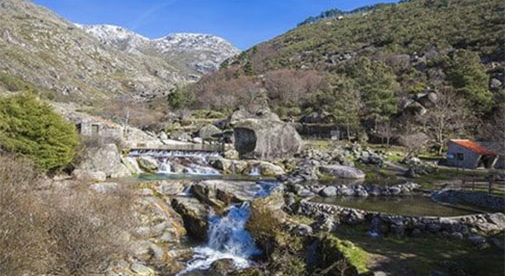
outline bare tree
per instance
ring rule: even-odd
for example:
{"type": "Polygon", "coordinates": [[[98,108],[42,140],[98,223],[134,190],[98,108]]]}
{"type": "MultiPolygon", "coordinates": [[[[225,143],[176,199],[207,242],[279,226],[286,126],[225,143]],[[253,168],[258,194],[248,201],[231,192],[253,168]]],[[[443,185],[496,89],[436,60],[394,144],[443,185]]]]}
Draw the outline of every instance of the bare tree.
{"type": "Polygon", "coordinates": [[[459,135],[463,133],[465,126],[469,124],[473,119],[465,109],[465,104],[462,97],[458,97],[450,88],[446,87],[440,90],[437,101],[432,109],[430,109],[427,116],[423,119],[425,131],[432,139],[438,147],[438,154],[441,155],[447,139],[453,135],[459,135]]]}
{"type": "Polygon", "coordinates": [[[377,134],[381,137],[382,141],[382,143],[384,143],[384,139],[386,139],[386,146],[389,147],[390,145],[391,138],[392,138],[396,131],[396,130],[392,125],[391,121],[389,120],[384,120],[386,121],[379,122],[377,125],[377,134]]]}

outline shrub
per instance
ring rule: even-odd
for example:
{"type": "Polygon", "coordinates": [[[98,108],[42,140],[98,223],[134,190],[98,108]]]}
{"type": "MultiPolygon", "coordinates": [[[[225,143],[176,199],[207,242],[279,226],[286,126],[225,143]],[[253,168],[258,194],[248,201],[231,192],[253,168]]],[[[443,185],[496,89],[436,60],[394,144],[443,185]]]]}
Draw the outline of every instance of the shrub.
{"type": "Polygon", "coordinates": [[[121,239],[123,233],[128,231],[132,225],[132,220],[130,207],[132,203],[130,194],[124,191],[118,191],[113,193],[103,194],[78,189],[70,194],[55,193],[49,196],[50,202],[47,207],[51,210],[47,219],[49,240],[50,238],[53,264],[49,269],[50,275],[92,275],[104,273],[113,261],[123,257],[128,251],[128,243],[121,239]]]}
{"type": "Polygon", "coordinates": [[[111,261],[127,254],[127,243],[121,240],[121,234],[133,227],[131,214],[132,198],[131,193],[121,190],[104,194],[91,192],[86,185],[51,192],[34,189],[41,180],[31,161],[9,154],[0,155],[0,224],[0,270],[2,275],[96,275],[105,272],[111,261]]]}
{"type": "Polygon", "coordinates": [[[43,273],[46,265],[45,260],[47,256],[45,251],[47,247],[47,236],[44,228],[40,226],[43,221],[40,216],[39,202],[35,196],[32,187],[37,178],[37,173],[33,166],[28,160],[24,159],[16,158],[12,155],[0,155],[0,266],[1,275],[20,275],[27,270],[34,272],[43,273]]]}
{"type": "Polygon", "coordinates": [[[53,111],[49,105],[37,99],[31,94],[25,93],[0,99],[0,145],[4,150],[21,154],[26,156],[33,160],[36,165],[44,170],[52,170],[61,168],[70,163],[75,155],[76,148],[78,145],[78,136],[74,126],[66,121],[60,116],[53,111]]]}

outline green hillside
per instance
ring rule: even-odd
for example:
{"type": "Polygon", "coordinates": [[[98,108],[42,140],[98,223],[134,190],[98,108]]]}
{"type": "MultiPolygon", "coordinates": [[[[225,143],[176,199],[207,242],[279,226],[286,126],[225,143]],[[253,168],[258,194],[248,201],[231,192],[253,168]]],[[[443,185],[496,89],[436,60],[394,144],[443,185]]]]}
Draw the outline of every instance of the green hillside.
{"type": "Polygon", "coordinates": [[[203,78],[200,82],[181,90],[179,94],[191,94],[185,104],[194,107],[227,110],[267,97],[271,106],[283,117],[304,121],[331,123],[343,127],[354,134],[365,131],[378,137],[391,136],[392,130],[399,135],[409,132],[434,133],[437,124],[438,112],[444,111],[452,113],[444,124],[458,125],[450,130],[444,129],[445,135],[472,136],[484,133],[479,129],[496,115],[504,112],[505,16],[505,2],[498,0],[413,0],[391,5],[380,5],[334,18],[323,19],[311,24],[303,24],[281,36],[255,46],[239,56],[226,61],[219,72],[203,78]],[[433,94],[439,101],[425,101],[433,94]]]}

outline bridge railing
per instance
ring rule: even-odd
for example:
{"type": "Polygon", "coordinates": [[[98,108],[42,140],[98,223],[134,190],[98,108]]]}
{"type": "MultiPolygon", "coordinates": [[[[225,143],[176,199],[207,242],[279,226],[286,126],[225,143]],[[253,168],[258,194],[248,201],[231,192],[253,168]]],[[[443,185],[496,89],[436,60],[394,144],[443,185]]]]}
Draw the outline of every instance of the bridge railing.
{"type": "Polygon", "coordinates": [[[146,151],[150,150],[159,151],[181,151],[196,152],[194,151],[203,152],[220,152],[220,153],[224,151],[224,145],[220,144],[183,144],[179,145],[164,145],[157,147],[150,147],[139,145],[135,148],[131,148],[130,151],[146,151]]]}

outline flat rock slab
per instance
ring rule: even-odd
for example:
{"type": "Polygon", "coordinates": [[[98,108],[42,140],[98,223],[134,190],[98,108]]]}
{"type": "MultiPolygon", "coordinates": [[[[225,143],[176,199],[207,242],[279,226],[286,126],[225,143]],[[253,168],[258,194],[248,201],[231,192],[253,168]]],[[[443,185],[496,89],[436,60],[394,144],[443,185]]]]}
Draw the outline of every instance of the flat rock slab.
{"type": "Polygon", "coordinates": [[[359,169],[353,167],[337,165],[326,165],[328,166],[323,166],[319,167],[320,172],[331,175],[332,176],[340,178],[353,179],[361,179],[365,178],[365,173],[359,169]]]}

